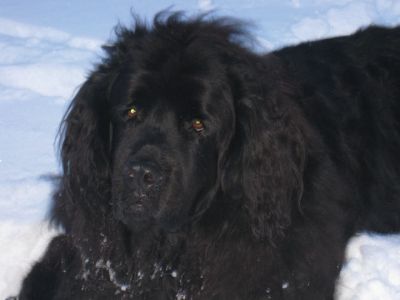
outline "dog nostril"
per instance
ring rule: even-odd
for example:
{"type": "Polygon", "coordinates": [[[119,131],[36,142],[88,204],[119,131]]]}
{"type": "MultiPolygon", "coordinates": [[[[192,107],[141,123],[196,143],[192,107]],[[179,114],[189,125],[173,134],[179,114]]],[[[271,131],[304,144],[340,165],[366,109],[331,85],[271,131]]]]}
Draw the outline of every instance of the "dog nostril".
{"type": "Polygon", "coordinates": [[[151,172],[150,171],[146,171],[144,174],[143,179],[144,183],[149,184],[155,183],[154,182],[154,178],[151,172]]]}
{"type": "Polygon", "coordinates": [[[143,187],[148,188],[152,187],[156,183],[160,182],[161,178],[161,174],[160,169],[155,163],[147,162],[133,162],[130,167],[127,173],[128,177],[134,180],[135,184],[139,186],[143,185],[143,187]]]}

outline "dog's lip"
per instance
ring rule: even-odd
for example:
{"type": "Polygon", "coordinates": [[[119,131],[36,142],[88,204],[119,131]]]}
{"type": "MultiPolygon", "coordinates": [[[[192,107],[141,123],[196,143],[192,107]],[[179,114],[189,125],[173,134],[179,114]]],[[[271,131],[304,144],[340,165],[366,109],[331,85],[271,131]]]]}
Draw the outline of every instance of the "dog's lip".
{"type": "Polygon", "coordinates": [[[131,208],[144,207],[144,202],[142,200],[138,200],[134,202],[129,205],[129,208],[131,208]]]}
{"type": "Polygon", "coordinates": [[[140,213],[145,211],[145,205],[143,201],[141,200],[137,200],[128,206],[128,210],[131,212],[140,213]]]}
{"type": "Polygon", "coordinates": [[[143,207],[144,206],[144,202],[142,201],[138,201],[134,202],[134,203],[129,206],[131,207],[143,207]]]}

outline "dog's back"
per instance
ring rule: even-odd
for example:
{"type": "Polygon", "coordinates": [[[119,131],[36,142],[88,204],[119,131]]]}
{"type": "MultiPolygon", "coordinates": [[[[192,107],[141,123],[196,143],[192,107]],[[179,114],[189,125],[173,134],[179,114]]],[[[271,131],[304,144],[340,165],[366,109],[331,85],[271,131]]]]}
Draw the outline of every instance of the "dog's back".
{"type": "Polygon", "coordinates": [[[285,48],[274,53],[284,61],[288,68],[289,74],[298,85],[299,93],[297,100],[307,119],[318,131],[333,160],[344,172],[353,188],[355,203],[360,206],[354,208],[360,212],[357,230],[372,230],[380,232],[391,232],[400,229],[400,27],[390,28],[372,26],[366,29],[358,31],[354,35],[304,43],[297,46],[285,48]]]}

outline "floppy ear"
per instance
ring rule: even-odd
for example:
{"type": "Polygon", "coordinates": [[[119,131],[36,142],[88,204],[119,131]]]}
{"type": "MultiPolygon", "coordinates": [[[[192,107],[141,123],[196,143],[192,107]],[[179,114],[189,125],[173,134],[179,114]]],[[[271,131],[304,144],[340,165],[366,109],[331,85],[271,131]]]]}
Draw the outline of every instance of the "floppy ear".
{"type": "Polygon", "coordinates": [[[301,121],[297,117],[295,109],[290,102],[288,89],[286,90],[279,73],[279,67],[275,62],[271,62],[258,73],[247,66],[237,67],[232,74],[234,99],[236,115],[236,131],[227,160],[227,163],[223,177],[223,188],[232,198],[236,198],[241,204],[247,216],[252,234],[259,240],[267,240],[274,243],[284,236],[285,230],[290,224],[292,209],[297,207],[302,196],[303,184],[302,180],[304,165],[304,143],[301,131],[301,121]],[[270,70],[271,74],[264,74],[270,70]]]}
{"type": "Polygon", "coordinates": [[[61,156],[64,175],[61,180],[59,190],[54,196],[54,206],[52,212],[54,221],[63,225],[68,233],[76,219],[93,221],[103,220],[108,206],[109,190],[109,172],[110,157],[109,153],[110,135],[110,122],[107,101],[108,78],[99,72],[94,72],[81,88],[71,103],[61,127],[61,156]]]}
{"type": "Polygon", "coordinates": [[[140,48],[140,41],[147,29],[137,17],[134,32],[123,27],[117,27],[115,31],[117,38],[112,45],[102,46],[107,55],[102,62],[82,86],[70,105],[61,128],[61,156],[64,175],[61,181],[59,190],[54,196],[55,202],[52,212],[53,220],[57,223],[61,223],[67,230],[72,224],[71,219],[79,217],[75,214],[85,214],[79,219],[83,221],[89,220],[96,232],[100,231],[98,225],[93,223],[98,220],[104,224],[104,217],[111,211],[109,202],[110,196],[110,165],[112,141],[112,125],[108,102],[112,87],[121,71],[127,64],[127,54],[140,48]]]}

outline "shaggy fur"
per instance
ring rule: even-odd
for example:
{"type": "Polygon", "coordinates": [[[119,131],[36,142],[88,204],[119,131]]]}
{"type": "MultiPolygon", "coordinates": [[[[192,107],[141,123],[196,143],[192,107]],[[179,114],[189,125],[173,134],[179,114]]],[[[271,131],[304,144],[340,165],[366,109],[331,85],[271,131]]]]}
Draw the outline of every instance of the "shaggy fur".
{"type": "Polygon", "coordinates": [[[150,27],[137,20],[133,29],[119,28],[115,42],[105,48],[107,56],[91,74],[74,99],[64,121],[61,154],[64,172],[54,196],[53,221],[63,227],[66,232],[53,240],[41,261],[36,264],[23,283],[19,299],[148,299],[152,300],[171,299],[300,299],[313,300],[332,299],[348,239],[358,231],[395,232],[400,226],[400,28],[369,27],[350,36],[305,43],[263,55],[250,50],[251,39],[241,23],[232,19],[201,17],[191,19],[179,14],[163,14],[157,16],[150,27]]]}

